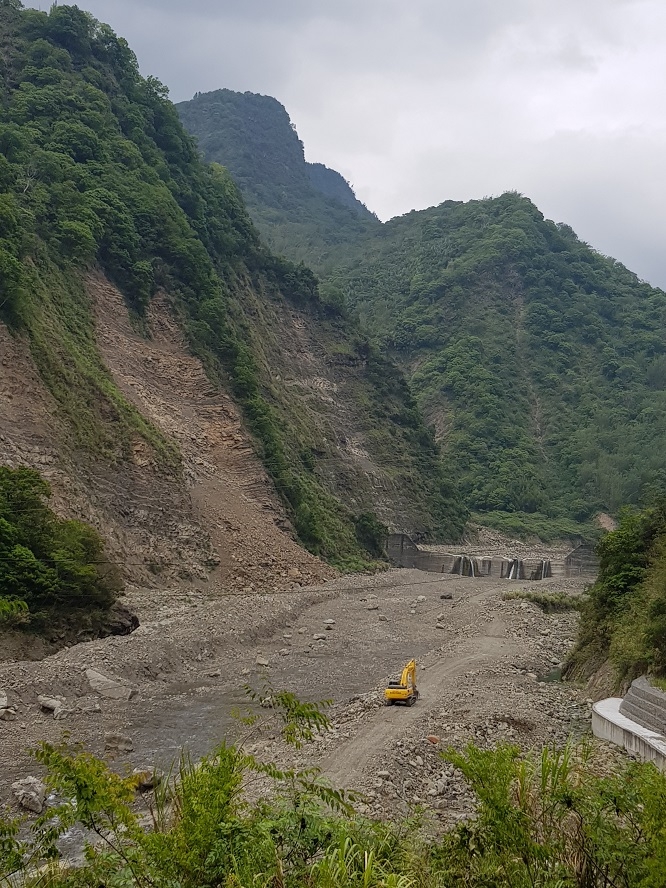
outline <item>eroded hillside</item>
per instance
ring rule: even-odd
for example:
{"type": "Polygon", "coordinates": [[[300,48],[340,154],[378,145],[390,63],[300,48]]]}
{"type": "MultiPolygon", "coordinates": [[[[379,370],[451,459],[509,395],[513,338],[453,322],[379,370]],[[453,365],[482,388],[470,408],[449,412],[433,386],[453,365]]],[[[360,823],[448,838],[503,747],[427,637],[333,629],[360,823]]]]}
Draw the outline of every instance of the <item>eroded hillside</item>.
{"type": "Polygon", "coordinates": [[[466,517],[453,488],[444,484],[435,446],[399,372],[357,335],[334,300],[323,298],[311,271],[273,256],[260,241],[233,182],[222,168],[203,165],[159,82],[140,77],[136,60],[124,40],[75,7],[53,7],[49,14],[7,3],[0,8],[2,55],[2,115],[0,119],[0,308],[2,347],[0,462],[37,467],[52,484],[56,511],[68,517],[80,517],[102,530],[110,556],[135,587],[162,589],[179,584],[214,594],[222,588],[249,592],[324,578],[331,572],[315,555],[344,566],[363,565],[376,554],[382,523],[443,539],[459,534],[466,517]]]}

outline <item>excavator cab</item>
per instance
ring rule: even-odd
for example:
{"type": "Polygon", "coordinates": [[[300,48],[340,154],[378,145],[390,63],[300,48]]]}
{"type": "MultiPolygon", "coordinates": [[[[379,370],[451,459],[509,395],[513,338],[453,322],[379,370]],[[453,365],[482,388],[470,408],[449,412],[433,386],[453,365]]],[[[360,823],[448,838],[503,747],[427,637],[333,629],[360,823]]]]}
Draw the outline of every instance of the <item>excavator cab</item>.
{"type": "Polygon", "coordinates": [[[384,694],[386,705],[392,705],[398,703],[402,703],[409,706],[413,705],[419,697],[419,693],[416,684],[416,662],[413,658],[404,668],[400,680],[390,680],[384,694]]]}

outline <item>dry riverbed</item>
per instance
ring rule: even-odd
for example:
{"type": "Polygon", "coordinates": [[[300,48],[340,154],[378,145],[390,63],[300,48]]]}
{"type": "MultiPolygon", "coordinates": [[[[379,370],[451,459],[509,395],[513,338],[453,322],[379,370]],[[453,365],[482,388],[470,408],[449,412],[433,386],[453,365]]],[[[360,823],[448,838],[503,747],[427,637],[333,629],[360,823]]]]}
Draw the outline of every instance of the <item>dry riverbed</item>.
{"type": "Polygon", "coordinates": [[[576,612],[547,615],[528,601],[502,599],[505,592],[520,589],[580,593],[584,582],[557,578],[534,583],[432,574],[411,570],[393,570],[384,574],[338,578],[321,586],[282,593],[227,597],[166,591],[161,602],[142,605],[140,629],[130,636],[109,638],[78,645],[39,662],[0,664],[0,687],[16,710],[16,719],[0,722],[0,801],[10,801],[12,781],[40,771],[25,750],[41,740],[58,740],[64,732],[123,769],[168,763],[183,745],[199,756],[225,737],[244,731],[232,714],[244,705],[244,684],[260,685],[267,677],[274,688],[287,688],[307,700],[332,699],[332,730],[295,756],[268,733],[256,745],[257,750],[279,762],[318,765],[333,784],[364,792],[366,810],[373,814],[403,812],[415,805],[425,805],[443,825],[469,814],[472,802],[461,780],[438,756],[448,743],[460,747],[470,739],[485,747],[506,739],[528,749],[589,730],[589,706],[578,689],[549,680],[574,641],[576,612]],[[382,706],[381,690],[412,656],[418,660],[421,698],[414,708],[382,706]],[[59,700],[58,714],[40,704],[38,696],[59,700]]]}

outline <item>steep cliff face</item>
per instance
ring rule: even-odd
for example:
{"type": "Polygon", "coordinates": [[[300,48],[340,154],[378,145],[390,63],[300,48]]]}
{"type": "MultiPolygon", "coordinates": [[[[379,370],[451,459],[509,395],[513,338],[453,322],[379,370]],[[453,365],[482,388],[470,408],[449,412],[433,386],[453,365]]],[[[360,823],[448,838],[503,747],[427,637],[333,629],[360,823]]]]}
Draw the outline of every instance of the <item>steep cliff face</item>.
{"type": "Polygon", "coordinates": [[[75,7],[54,7],[49,14],[11,6],[0,7],[2,113],[0,123],[0,341],[2,345],[0,463],[38,467],[52,484],[57,512],[82,518],[99,528],[109,542],[110,559],[122,565],[131,583],[153,589],[178,584],[204,589],[260,590],[318,580],[331,572],[316,555],[346,567],[366,563],[371,554],[362,532],[375,512],[389,525],[442,537],[458,534],[465,514],[441,481],[436,449],[398,373],[359,338],[331,299],[324,300],[310,271],[275,257],[264,247],[228,174],[202,163],[159,84],[140,77],[136,61],[124,41],[75,7]]]}

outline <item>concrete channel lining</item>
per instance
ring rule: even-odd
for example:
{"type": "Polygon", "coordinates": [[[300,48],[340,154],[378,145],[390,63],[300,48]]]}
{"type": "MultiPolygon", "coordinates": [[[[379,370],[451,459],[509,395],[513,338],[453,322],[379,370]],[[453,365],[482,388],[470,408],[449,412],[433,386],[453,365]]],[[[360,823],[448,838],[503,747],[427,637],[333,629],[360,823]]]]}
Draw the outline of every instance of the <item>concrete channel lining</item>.
{"type": "Polygon", "coordinates": [[[621,714],[622,698],[608,698],[594,704],[592,715],[592,731],[595,736],[620,746],[641,760],[653,762],[662,772],[666,772],[666,736],[646,727],[621,714]]]}

